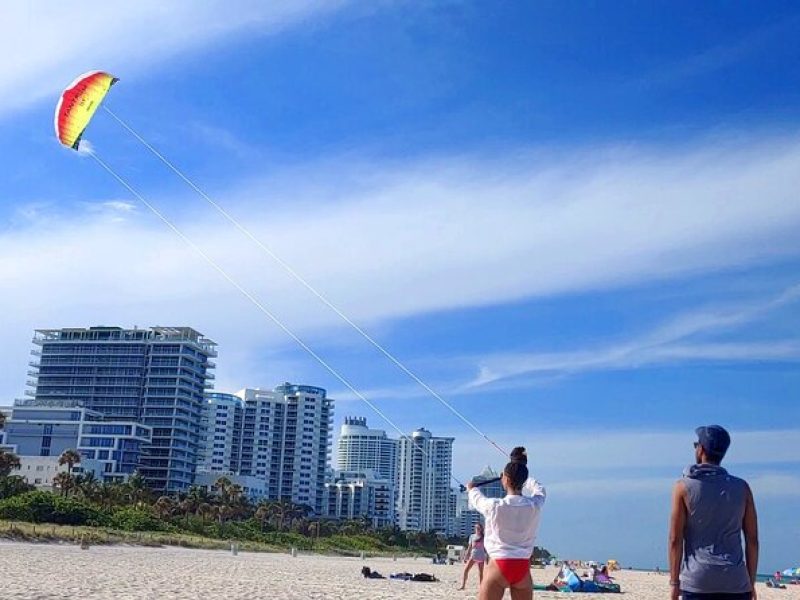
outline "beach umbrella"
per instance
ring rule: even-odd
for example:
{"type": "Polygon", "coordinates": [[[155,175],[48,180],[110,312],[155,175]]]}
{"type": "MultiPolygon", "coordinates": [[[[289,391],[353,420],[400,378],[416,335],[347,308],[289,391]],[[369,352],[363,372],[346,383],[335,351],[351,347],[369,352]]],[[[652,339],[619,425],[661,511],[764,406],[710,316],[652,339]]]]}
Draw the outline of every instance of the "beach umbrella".
{"type": "Polygon", "coordinates": [[[783,576],[792,577],[796,576],[800,576],[800,566],[793,568],[789,568],[783,571],[782,574],[783,576]]]}

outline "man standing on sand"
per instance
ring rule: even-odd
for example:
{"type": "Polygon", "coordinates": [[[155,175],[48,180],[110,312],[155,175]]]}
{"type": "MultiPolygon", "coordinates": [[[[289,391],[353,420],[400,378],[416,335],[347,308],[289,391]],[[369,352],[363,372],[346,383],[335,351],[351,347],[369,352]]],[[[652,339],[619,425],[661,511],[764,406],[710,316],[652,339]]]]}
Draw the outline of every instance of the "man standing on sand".
{"type": "Polygon", "coordinates": [[[759,549],[756,511],[752,493],[746,481],[729,474],[720,464],[730,444],[730,436],[725,429],[716,424],[696,429],[698,440],[694,445],[696,463],[685,470],[682,478],[674,485],[669,538],[670,583],[674,600],[680,595],[686,600],[756,600],[755,586],[759,549]],[[741,543],[744,534],[744,551],[741,543]]]}

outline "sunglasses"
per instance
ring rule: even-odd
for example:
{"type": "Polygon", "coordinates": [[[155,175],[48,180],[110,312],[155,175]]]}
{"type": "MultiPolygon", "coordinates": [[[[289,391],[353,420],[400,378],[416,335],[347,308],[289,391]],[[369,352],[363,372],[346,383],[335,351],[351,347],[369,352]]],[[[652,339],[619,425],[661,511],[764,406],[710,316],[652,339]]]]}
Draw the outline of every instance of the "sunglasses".
{"type": "Polygon", "coordinates": [[[700,443],[698,442],[694,442],[693,445],[693,446],[696,450],[699,446],[700,448],[700,443]]]}

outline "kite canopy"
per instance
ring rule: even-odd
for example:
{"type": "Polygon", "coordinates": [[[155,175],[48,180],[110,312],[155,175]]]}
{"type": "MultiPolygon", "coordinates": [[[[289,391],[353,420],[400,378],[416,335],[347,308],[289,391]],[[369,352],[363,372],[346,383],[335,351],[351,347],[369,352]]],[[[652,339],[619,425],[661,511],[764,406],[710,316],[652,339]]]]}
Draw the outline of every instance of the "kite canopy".
{"type": "Polygon", "coordinates": [[[77,150],[83,133],[103,99],[111,87],[118,79],[107,73],[100,71],[93,71],[84,74],[75,79],[62,93],[56,108],[54,121],[56,134],[62,144],[73,149],[77,150]]]}

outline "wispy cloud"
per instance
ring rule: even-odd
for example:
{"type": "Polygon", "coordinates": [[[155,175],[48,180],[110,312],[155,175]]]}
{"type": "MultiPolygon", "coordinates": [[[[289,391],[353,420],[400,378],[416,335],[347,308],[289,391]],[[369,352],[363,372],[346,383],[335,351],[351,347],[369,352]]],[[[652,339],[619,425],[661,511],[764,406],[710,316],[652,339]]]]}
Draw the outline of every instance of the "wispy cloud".
{"type": "Polygon", "coordinates": [[[795,16],[781,21],[770,23],[741,37],[737,37],[733,42],[713,46],[648,75],[643,83],[663,85],[678,85],[690,79],[706,75],[738,64],[754,56],[765,54],[772,45],[779,44],[782,39],[794,39],[800,21],[800,17],[795,16]]]}
{"type": "Polygon", "coordinates": [[[542,373],[553,374],[572,374],[585,371],[630,369],[646,366],[687,361],[800,361],[800,340],[784,339],[761,342],[732,342],[686,341],[699,334],[714,333],[735,328],[758,318],[772,311],[800,300],[800,285],[794,285],[774,297],[747,305],[692,312],[681,315],[650,332],[626,341],[580,351],[551,353],[503,353],[479,359],[479,374],[466,387],[477,387],[521,375],[542,373]]]}
{"type": "MultiPolygon", "coordinates": [[[[667,498],[677,477],[644,477],[638,478],[607,476],[602,478],[591,478],[581,477],[548,483],[547,490],[551,495],[560,497],[577,496],[585,498],[639,495],[657,495],[667,498]]],[[[800,496],[800,477],[793,475],[771,473],[746,479],[757,499],[780,497],[793,497],[800,496]]]]}
{"type": "MultiPolygon", "coordinates": [[[[342,309],[368,328],[385,321],[427,312],[495,304],[527,298],[604,289],[775,260],[800,253],[800,204],[792,200],[800,183],[800,146],[778,138],[743,145],[714,143],[693,148],[579,152],[544,163],[516,153],[514,159],[450,157],[399,163],[352,160],[296,168],[265,183],[258,179],[243,187],[211,191],[227,208],[342,309]]],[[[0,312],[13,316],[13,340],[0,348],[0,360],[9,366],[0,377],[0,391],[19,390],[31,331],[36,326],[83,325],[95,323],[189,323],[226,346],[255,353],[287,339],[145,210],[125,212],[125,223],[109,227],[108,219],[84,211],[31,227],[21,226],[0,235],[0,312]]],[[[309,296],[244,238],[188,193],[180,198],[150,198],[160,206],[181,206],[179,225],[237,279],[303,335],[318,335],[340,325],[336,317],[309,296]]],[[[723,327],[740,315],[710,314],[671,324],[642,343],[653,348],[660,339],[679,340],[699,328],[723,327]]],[[[607,363],[618,359],[627,349],[608,348],[607,363]]],[[[580,355],[568,358],[572,364],[598,359],[580,355]]],[[[561,369],[564,356],[545,356],[561,369]]],[[[229,365],[219,360],[222,378],[229,365]]],[[[120,199],[113,181],[107,187],[120,199]]]]}
{"type": "Polygon", "coordinates": [[[177,1],[166,4],[153,0],[136,2],[108,1],[69,5],[57,3],[5,3],[0,24],[0,55],[15,58],[0,62],[0,84],[5,100],[0,107],[0,116],[56,93],[81,72],[100,68],[125,77],[135,77],[154,61],[161,61],[177,54],[206,46],[235,32],[247,30],[259,36],[273,33],[316,15],[326,14],[341,7],[345,2],[337,0],[281,0],[264,3],[258,2],[213,0],[201,3],[177,1]]]}
{"type": "Polygon", "coordinates": [[[201,143],[218,148],[238,158],[252,158],[259,155],[261,151],[260,147],[250,143],[223,127],[198,122],[193,124],[188,127],[188,133],[199,140],[201,143]]]}
{"type": "MultiPolygon", "coordinates": [[[[608,473],[615,472],[615,477],[660,485],[666,480],[675,481],[681,474],[682,469],[693,460],[692,442],[696,440],[693,430],[677,431],[607,429],[602,431],[551,432],[535,423],[528,427],[505,431],[492,438],[503,447],[509,448],[522,444],[528,449],[529,463],[533,472],[549,484],[572,479],[578,476],[589,479],[608,478],[608,473]],[[636,470],[651,472],[636,478],[632,472],[636,470]],[[653,476],[666,470],[672,473],[669,477],[653,476]]],[[[797,428],[771,431],[731,431],[732,445],[725,462],[734,472],[747,468],[800,464],[800,432],[797,428]]],[[[463,431],[441,430],[436,435],[457,435],[457,452],[454,457],[454,470],[460,477],[467,478],[476,474],[488,463],[497,468],[505,460],[498,452],[476,436],[464,436],[463,431]]],[[[780,487],[781,479],[774,480],[769,488],[770,479],[765,479],[764,492],[780,487]]]]}
{"type": "Polygon", "coordinates": [[[623,496],[646,494],[654,494],[664,496],[669,495],[676,478],[662,477],[663,478],[651,477],[634,478],[618,477],[591,478],[579,477],[573,477],[572,479],[552,482],[548,482],[546,488],[550,497],[560,497],[577,496],[585,498],[623,496]]]}

